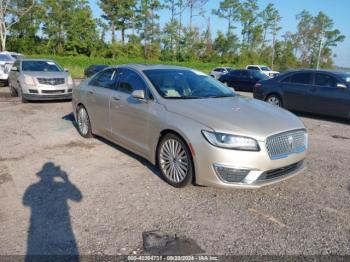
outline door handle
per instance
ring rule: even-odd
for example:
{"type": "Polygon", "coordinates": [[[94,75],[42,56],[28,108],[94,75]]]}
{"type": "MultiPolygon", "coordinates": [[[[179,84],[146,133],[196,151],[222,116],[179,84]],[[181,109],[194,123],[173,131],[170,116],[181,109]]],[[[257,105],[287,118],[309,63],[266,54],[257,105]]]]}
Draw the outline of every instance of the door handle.
{"type": "Polygon", "coordinates": [[[112,99],[116,101],[119,101],[121,99],[119,97],[115,96],[113,96],[112,99]]]}
{"type": "Polygon", "coordinates": [[[94,94],[94,92],[92,91],[88,91],[89,94],[94,94]]]}

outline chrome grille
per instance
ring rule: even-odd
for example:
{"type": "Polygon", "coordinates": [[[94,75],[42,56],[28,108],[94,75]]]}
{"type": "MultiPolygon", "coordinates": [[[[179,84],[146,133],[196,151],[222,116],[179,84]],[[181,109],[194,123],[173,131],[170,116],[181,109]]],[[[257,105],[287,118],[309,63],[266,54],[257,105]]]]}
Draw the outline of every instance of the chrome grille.
{"type": "Polygon", "coordinates": [[[273,160],[287,157],[288,155],[305,151],[307,147],[307,134],[305,130],[294,130],[296,131],[291,131],[271,136],[267,139],[266,144],[266,148],[271,159],[273,160]]]}
{"type": "Polygon", "coordinates": [[[65,83],[65,79],[63,78],[37,78],[39,83],[41,84],[48,85],[60,85],[65,83]]]}

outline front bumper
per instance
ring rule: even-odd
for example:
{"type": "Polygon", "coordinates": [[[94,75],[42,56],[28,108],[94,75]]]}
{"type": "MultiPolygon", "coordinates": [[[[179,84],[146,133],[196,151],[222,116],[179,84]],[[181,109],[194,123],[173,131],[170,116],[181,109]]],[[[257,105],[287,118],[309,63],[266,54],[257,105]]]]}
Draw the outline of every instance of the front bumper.
{"type": "Polygon", "coordinates": [[[21,85],[23,93],[22,94],[25,99],[34,101],[35,100],[68,100],[72,99],[72,94],[73,86],[67,84],[55,85],[54,86],[50,85],[37,84],[35,85],[27,85],[23,82],[21,85]]]}
{"type": "Polygon", "coordinates": [[[196,170],[196,183],[200,185],[227,188],[248,188],[246,189],[258,188],[276,183],[292,177],[300,173],[306,169],[304,161],[306,156],[306,151],[299,153],[292,154],[284,158],[275,160],[271,160],[265,147],[265,142],[258,142],[262,151],[256,152],[240,151],[218,148],[208,144],[202,143],[199,145],[193,145],[196,153],[194,161],[196,170]],[[233,176],[237,174],[242,177],[238,179],[231,179],[225,180],[228,176],[219,175],[218,166],[234,171],[233,176]]]}
{"type": "Polygon", "coordinates": [[[47,95],[37,94],[23,94],[23,96],[26,100],[33,101],[40,101],[57,100],[71,100],[72,98],[72,93],[68,93],[64,94],[47,95]]]}

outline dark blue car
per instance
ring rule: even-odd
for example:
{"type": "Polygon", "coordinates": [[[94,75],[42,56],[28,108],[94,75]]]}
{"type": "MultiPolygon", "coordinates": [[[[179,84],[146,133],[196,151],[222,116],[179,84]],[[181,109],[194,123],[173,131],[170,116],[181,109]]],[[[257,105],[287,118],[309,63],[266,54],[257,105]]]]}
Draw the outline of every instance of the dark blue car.
{"type": "Polygon", "coordinates": [[[318,70],[299,70],[285,73],[280,75],[275,78],[258,82],[254,88],[254,98],[262,100],[274,105],[282,107],[291,110],[331,116],[345,118],[350,118],[350,73],[318,70]]]}

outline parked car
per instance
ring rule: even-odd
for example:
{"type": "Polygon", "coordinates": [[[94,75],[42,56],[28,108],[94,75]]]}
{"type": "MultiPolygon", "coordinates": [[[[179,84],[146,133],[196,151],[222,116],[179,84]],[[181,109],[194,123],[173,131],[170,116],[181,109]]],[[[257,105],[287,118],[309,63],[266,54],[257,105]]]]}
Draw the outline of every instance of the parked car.
{"type": "Polygon", "coordinates": [[[220,81],[226,85],[235,89],[235,90],[239,90],[252,92],[255,85],[258,81],[269,79],[269,77],[264,74],[263,74],[258,71],[253,70],[239,69],[241,70],[236,70],[232,71],[229,73],[220,77],[219,80],[220,81]]]}
{"type": "Polygon", "coordinates": [[[233,68],[229,67],[219,67],[215,68],[211,71],[210,76],[211,76],[216,79],[219,79],[221,76],[226,74],[234,70],[233,68]]]}
{"type": "Polygon", "coordinates": [[[72,91],[74,84],[72,79],[67,70],[63,70],[55,61],[40,59],[20,59],[15,62],[12,67],[9,76],[9,86],[12,96],[20,96],[23,102],[30,100],[48,100],[67,99],[71,99],[72,91]]]}
{"type": "Polygon", "coordinates": [[[86,78],[90,77],[98,72],[99,72],[108,67],[108,65],[99,65],[95,64],[97,65],[92,65],[85,69],[84,71],[84,75],[86,78]]]}
{"type": "Polygon", "coordinates": [[[262,100],[274,105],[292,110],[332,116],[350,118],[350,73],[316,70],[297,70],[299,71],[288,72],[273,79],[257,83],[254,89],[254,98],[262,100]]]}
{"type": "Polygon", "coordinates": [[[280,73],[277,71],[273,71],[270,67],[266,66],[258,65],[249,65],[245,68],[251,70],[259,71],[264,74],[271,78],[272,78],[278,75],[280,73]]]}
{"type": "Polygon", "coordinates": [[[13,52],[8,52],[8,54],[16,60],[19,59],[23,58],[23,55],[21,53],[13,52]]]}
{"type": "Polygon", "coordinates": [[[140,155],[159,167],[162,176],[166,182],[175,187],[182,187],[193,181],[200,185],[212,185],[227,188],[238,187],[255,188],[277,182],[292,176],[303,170],[307,147],[307,132],[302,122],[290,112],[257,100],[243,97],[206,74],[186,68],[160,65],[123,65],[106,69],[98,73],[91,79],[84,80],[81,85],[73,90],[73,109],[77,122],[78,132],[87,139],[95,134],[106,138],[140,155]]]}
{"type": "Polygon", "coordinates": [[[0,52],[0,81],[2,84],[7,86],[8,84],[8,79],[10,70],[15,60],[8,52],[0,52]]]}

